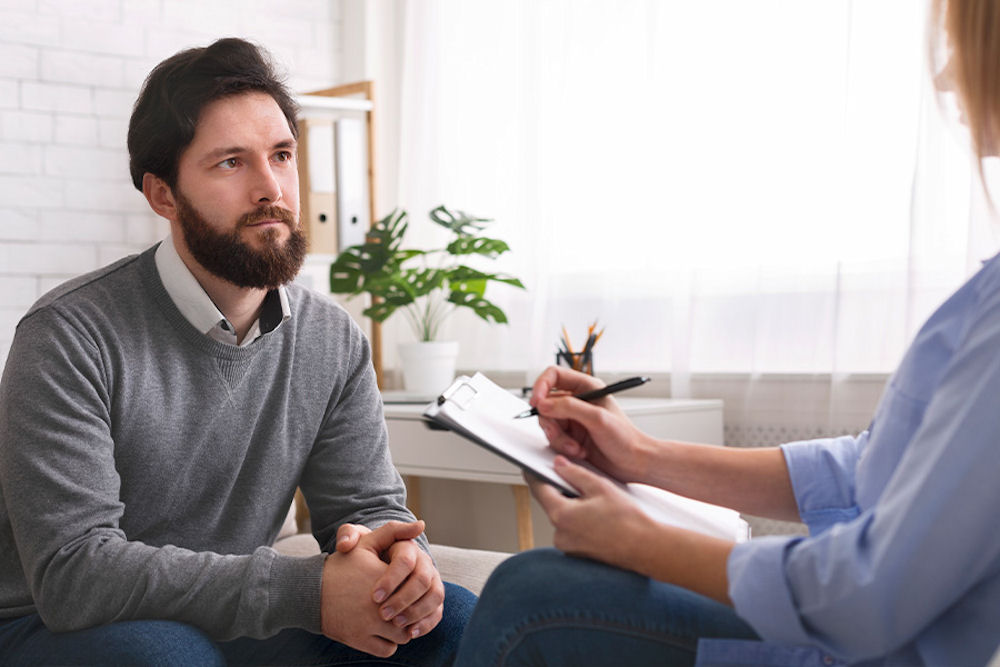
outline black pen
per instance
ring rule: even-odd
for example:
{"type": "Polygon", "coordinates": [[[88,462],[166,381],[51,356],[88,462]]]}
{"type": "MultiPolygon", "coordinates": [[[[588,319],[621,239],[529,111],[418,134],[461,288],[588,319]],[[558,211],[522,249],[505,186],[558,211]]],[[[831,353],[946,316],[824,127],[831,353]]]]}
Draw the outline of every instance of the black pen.
{"type": "MultiPolygon", "coordinates": [[[[643,376],[638,376],[616,382],[602,388],[580,394],[573,397],[586,401],[591,401],[625,390],[639,386],[651,380],[651,378],[643,376]]],[[[529,410],[523,412],[515,416],[514,419],[519,419],[538,415],[538,409],[534,407],[529,410]]]]}

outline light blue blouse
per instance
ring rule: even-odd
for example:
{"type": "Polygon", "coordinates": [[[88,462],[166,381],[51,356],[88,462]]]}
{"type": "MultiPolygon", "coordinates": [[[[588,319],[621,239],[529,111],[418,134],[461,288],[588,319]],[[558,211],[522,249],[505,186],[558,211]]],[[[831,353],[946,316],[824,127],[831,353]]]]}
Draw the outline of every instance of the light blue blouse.
{"type": "Polygon", "coordinates": [[[737,545],[728,561],[729,591],[739,615],[753,626],[765,642],[703,641],[699,648],[699,665],[776,664],[985,665],[1000,643],[1000,259],[997,255],[934,313],[917,335],[881,399],[871,426],[861,435],[793,443],[783,447],[801,517],[809,527],[810,537],[765,537],[737,545]]]}

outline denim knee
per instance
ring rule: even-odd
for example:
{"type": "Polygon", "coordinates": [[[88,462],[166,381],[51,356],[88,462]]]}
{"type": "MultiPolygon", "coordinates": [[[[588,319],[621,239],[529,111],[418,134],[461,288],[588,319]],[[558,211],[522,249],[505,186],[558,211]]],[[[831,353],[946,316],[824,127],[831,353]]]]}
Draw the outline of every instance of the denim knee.
{"type": "Polygon", "coordinates": [[[478,600],[477,596],[463,587],[449,582],[444,582],[445,590],[444,612],[440,625],[451,635],[461,635],[475,607],[478,600]]]}
{"type": "Polygon", "coordinates": [[[100,641],[105,642],[115,639],[114,646],[107,647],[116,653],[116,664],[157,665],[194,664],[201,665],[225,665],[225,660],[216,643],[198,628],[184,623],[160,620],[149,620],[115,624],[120,631],[111,636],[103,636],[100,641]]]}
{"type": "Polygon", "coordinates": [[[700,637],[755,637],[753,631],[726,606],[685,589],[592,560],[572,557],[551,549],[528,551],[504,561],[489,579],[464,636],[457,662],[461,667],[478,667],[487,665],[686,664],[693,662],[700,637]]]}
{"type": "Polygon", "coordinates": [[[573,559],[568,561],[573,565],[567,568],[568,557],[560,551],[550,548],[542,548],[519,553],[505,560],[495,569],[483,589],[482,596],[498,603],[492,605],[493,608],[531,608],[544,603],[546,599],[561,597],[563,591],[568,588],[572,589],[578,582],[573,581],[579,565],[586,562],[573,559]],[[509,600],[510,605],[502,603],[509,600]]]}
{"type": "Polygon", "coordinates": [[[462,587],[445,581],[445,599],[442,619],[421,643],[423,650],[431,650],[437,657],[436,661],[427,664],[450,664],[456,652],[470,617],[478,599],[473,593],[462,587]],[[427,643],[433,646],[428,648],[427,643]]]}
{"type": "Polygon", "coordinates": [[[201,665],[224,665],[225,661],[216,644],[199,629],[183,623],[161,620],[124,621],[71,632],[53,633],[44,624],[37,613],[5,622],[0,629],[0,663],[13,666],[47,664],[76,665],[99,664],[160,665],[194,664],[201,665]]]}

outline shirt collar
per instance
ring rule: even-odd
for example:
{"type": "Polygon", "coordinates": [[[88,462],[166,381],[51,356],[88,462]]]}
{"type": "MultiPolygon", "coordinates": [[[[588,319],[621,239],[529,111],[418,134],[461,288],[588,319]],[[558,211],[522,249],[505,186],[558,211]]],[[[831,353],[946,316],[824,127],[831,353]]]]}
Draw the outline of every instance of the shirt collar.
{"type": "MultiPolygon", "coordinates": [[[[232,341],[235,345],[234,329],[201,286],[180,257],[173,243],[172,236],[168,235],[160,244],[155,253],[155,262],[161,281],[172,300],[183,315],[197,330],[214,337],[220,331],[232,333],[232,341]]],[[[276,289],[269,291],[263,303],[260,315],[241,345],[247,345],[260,335],[272,331],[292,317],[286,287],[280,286],[276,289]]]]}

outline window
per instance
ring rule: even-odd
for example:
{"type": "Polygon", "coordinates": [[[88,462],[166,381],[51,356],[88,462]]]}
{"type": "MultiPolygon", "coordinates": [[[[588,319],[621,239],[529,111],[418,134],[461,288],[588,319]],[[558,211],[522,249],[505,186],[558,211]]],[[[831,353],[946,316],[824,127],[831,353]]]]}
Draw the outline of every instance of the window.
{"type": "MultiPolygon", "coordinates": [[[[598,371],[742,372],[890,372],[925,316],[995,248],[961,130],[942,119],[927,71],[923,3],[901,0],[875,2],[742,0],[598,2],[551,0],[485,3],[441,0],[406,5],[398,203],[414,213],[442,204],[498,219],[490,233],[509,242],[513,250],[500,264],[528,284],[527,293],[491,291],[512,317],[510,327],[490,327],[472,318],[454,317],[447,333],[461,341],[460,367],[533,371],[550,362],[563,324],[580,336],[594,318],[607,328],[595,358],[598,371]]],[[[413,245],[426,245],[435,231],[412,224],[413,245]]],[[[389,324],[386,341],[403,340],[406,332],[389,324]]]]}

